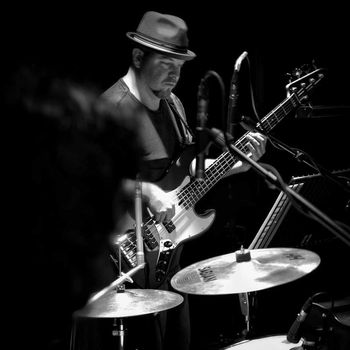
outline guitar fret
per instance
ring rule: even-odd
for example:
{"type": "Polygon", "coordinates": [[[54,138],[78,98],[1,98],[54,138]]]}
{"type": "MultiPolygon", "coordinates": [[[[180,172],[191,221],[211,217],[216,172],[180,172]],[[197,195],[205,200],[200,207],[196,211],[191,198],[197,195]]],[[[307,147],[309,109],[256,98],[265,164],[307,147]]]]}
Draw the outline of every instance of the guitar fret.
{"type": "Polygon", "coordinates": [[[198,197],[196,192],[193,192],[193,193],[189,195],[189,202],[188,200],[189,207],[193,204],[191,203],[195,203],[198,197]]]}
{"type": "Polygon", "coordinates": [[[268,131],[272,129],[277,123],[293,110],[293,108],[297,106],[299,103],[299,101],[295,94],[292,94],[280,104],[265,117],[262,119],[261,123],[258,123],[258,125],[264,124],[262,127],[268,131]]]}
{"type": "MultiPolygon", "coordinates": [[[[289,112],[287,108],[286,110],[283,103],[281,106],[281,107],[285,115],[286,114],[289,112]]],[[[288,107],[287,105],[286,107],[288,107]]]]}
{"type": "Polygon", "coordinates": [[[293,106],[293,107],[297,107],[300,103],[299,99],[298,98],[294,93],[291,97],[291,102],[293,106]],[[293,97],[294,97],[296,101],[293,101],[293,97]]]}

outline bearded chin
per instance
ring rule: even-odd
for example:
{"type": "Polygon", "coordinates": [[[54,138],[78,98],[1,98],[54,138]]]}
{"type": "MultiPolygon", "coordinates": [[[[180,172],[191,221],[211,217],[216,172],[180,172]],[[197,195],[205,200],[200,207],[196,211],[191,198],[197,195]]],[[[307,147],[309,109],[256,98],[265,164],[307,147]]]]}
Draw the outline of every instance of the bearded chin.
{"type": "Polygon", "coordinates": [[[154,95],[161,99],[166,99],[170,98],[170,96],[172,91],[173,90],[169,88],[169,89],[155,91],[154,89],[153,91],[154,95]]]}

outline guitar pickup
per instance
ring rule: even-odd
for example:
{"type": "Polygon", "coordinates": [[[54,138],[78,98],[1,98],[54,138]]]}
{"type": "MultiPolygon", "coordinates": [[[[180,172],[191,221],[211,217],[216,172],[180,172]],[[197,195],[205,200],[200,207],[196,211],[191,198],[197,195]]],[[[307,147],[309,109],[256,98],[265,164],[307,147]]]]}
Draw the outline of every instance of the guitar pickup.
{"type": "Polygon", "coordinates": [[[163,224],[166,229],[168,232],[169,233],[173,232],[175,230],[175,226],[172,221],[170,221],[168,222],[163,224]]]}

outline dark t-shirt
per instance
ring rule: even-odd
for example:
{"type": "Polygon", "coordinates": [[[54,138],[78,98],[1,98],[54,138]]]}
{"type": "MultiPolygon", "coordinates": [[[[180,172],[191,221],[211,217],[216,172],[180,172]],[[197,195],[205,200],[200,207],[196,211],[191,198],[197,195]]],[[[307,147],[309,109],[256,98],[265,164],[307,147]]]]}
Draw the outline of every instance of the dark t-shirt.
{"type": "MultiPolygon", "coordinates": [[[[119,79],[116,83],[103,93],[102,97],[106,99],[114,105],[122,113],[119,114],[132,121],[137,129],[137,132],[140,138],[141,147],[143,150],[143,156],[140,175],[143,180],[153,182],[159,181],[164,176],[165,172],[170,166],[173,160],[177,158],[181,151],[181,145],[190,142],[190,137],[182,122],[182,118],[175,108],[172,100],[168,100],[162,99],[158,111],[152,111],[140,102],[131,92],[123,80],[119,79]]],[[[173,96],[177,103],[180,103],[174,94],[173,96]]]]}

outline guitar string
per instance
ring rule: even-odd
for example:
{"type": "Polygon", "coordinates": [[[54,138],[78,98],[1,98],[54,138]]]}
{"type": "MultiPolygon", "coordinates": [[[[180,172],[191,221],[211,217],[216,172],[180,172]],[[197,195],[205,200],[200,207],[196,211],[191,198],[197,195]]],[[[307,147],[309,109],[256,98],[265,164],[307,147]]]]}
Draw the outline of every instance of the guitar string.
{"type": "MultiPolygon", "coordinates": [[[[212,183],[216,183],[232,166],[236,162],[236,158],[231,155],[230,152],[224,152],[206,171],[207,178],[205,182],[199,181],[197,180],[193,181],[184,187],[177,195],[181,202],[184,202],[185,208],[190,207],[204,194],[212,187],[212,183]],[[208,182],[212,182],[210,187],[208,186],[208,182]]],[[[297,103],[297,101],[293,103],[294,94],[293,94],[271,112],[264,118],[262,119],[261,123],[266,123],[270,129],[283,117],[290,112],[297,103]],[[270,123],[271,118],[274,114],[277,118],[270,123]],[[286,105],[286,103],[292,101],[291,105],[286,105]],[[283,109],[283,114],[281,110],[281,109],[283,109]]],[[[249,141],[246,140],[248,132],[237,141],[237,147],[246,153],[247,153],[251,150],[247,147],[249,141]]]]}

